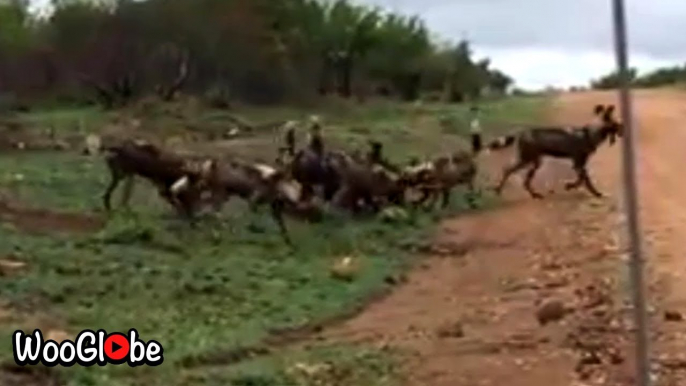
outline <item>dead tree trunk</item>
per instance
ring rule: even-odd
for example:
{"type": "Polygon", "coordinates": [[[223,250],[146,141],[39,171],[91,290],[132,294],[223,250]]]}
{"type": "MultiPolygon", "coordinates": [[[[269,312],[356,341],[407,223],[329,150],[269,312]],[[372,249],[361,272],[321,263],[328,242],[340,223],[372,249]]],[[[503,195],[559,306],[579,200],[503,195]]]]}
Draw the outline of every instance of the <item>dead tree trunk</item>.
{"type": "Polygon", "coordinates": [[[156,87],[156,91],[160,98],[164,101],[171,101],[175,96],[181,89],[185,83],[189,76],[189,55],[187,51],[184,51],[180,56],[180,61],[178,73],[176,77],[170,84],[166,86],[159,84],[156,87]]]}

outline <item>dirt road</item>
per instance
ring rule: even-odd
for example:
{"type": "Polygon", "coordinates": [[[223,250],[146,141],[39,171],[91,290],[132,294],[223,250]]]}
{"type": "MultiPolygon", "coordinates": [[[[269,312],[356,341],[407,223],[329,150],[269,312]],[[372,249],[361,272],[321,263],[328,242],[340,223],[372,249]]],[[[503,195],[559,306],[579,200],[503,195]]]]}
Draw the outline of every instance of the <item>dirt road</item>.
{"type": "MultiPolygon", "coordinates": [[[[540,386],[582,384],[633,385],[630,317],[624,302],[628,297],[627,274],[618,240],[618,206],[621,176],[619,146],[609,147],[605,144],[591,161],[591,176],[608,198],[594,199],[584,191],[569,193],[562,189],[563,181],[572,177],[569,165],[548,162],[533,184],[544,192],[551,190],[544,201],[533,201],[525,195],[519,181],[514,180],[506,189],[506,205],[484,213],[464,216],[444,224],[437,241],[441,256],[428,257],[389,298],[373,305],[363,314],[325,334],[329,339],[373,343],[406,352],[404,373],[409,385],[481,385],[540,386]],[[537,321],[537,311],[546,308],[553,309],[561,303],[568,310],[556,321],[542,325],[537,321]],[[470,248],[467,255],[450,254],[451,249],[464,250],[465,244],[470,248]]],[[[635,95],[639,125],[641,202],[650,262],[650,282],[656,361],[664,365],[656,371],[662,385],[678,384],[679,370],[686,362],[676,357],[686,344],[682,337],[686,324],[663,321],[664,311],[686,311],[686,283],[680,280],[686,269],[686,245],[678,241],[686,232],[686,183],[679,178],[681,149],[686,140],[686,107],[686,94],[664,91],[640,92],[635,95]]],[[[615,93],[564,94],[556,101],[551,120],[560,123],[578,124],[590,121],[592,107],[597,103],[615,103],[615,93]]]]}
{"type": "Polygon", "coordinates": [[[638,116],[640,132],[640,161],[639,168],[641,203],[641,213],[645,226],[649,274],[652,338],[653,357],[661,384],[668,385],[686,384],[686,324],[666,319],[679,319],[679,315],[686,312],[686,283],[683,279],[686,272],[686,245],[683,240],[686,233],[686,182],[681,175],[684,153],[682,144],[686,142],[686,94],[680,92],[643,92],[638,99],[638,116]]]}

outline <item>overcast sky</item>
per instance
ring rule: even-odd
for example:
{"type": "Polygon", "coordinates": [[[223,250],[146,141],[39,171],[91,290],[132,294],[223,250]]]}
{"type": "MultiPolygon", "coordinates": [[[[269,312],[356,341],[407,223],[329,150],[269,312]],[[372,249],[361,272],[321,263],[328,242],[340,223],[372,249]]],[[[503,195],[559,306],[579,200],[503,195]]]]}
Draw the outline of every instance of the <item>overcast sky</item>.
{"type": "MultiPolygon", "coordinates": [[[[514,77],[520,87],[537,88],[548,85],[563,86],[587,84],[589,80],[613,70],[615,65],[612,36],[610,0],[355,0],[364,3],[377,5],[404,13],[420,15],[432,31],[442,38],[457,40],[466,37],[472,41],[476,55],[491,57],[493,65],[514,77]]],[[[630,64],[643,71],[666,65],[686,62],[686,33],[682,33],[686,14],[686,0],[625,0],[627,5],[630,46],[630,64]]]]}

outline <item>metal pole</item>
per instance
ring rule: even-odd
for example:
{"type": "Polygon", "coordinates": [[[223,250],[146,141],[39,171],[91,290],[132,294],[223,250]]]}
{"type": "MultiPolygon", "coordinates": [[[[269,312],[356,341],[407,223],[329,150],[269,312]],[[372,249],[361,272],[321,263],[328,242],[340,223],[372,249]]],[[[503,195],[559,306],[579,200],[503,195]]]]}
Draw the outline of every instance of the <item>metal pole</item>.
{"type": "Polygon", "coordinates": [[[639,386],[649,386],[651,382],[648,349],[647,319],[644,288],[642,246],[640,226],[638,216],[638,192],[636,180],[635,151],[635,136],[632,118],[632,102],[630,92],[630,82],[628,70],[626,22],[624,0],[613,0],[614,37],[618,74],[620,79],[619,96],[622,113],[623,131],[622,149],[624,188],[624,207],[626,215],[630,257],[629,265],[631,280],[634,318],[636,335],[635,353],[636,359],[636,374],[639,386]]]}

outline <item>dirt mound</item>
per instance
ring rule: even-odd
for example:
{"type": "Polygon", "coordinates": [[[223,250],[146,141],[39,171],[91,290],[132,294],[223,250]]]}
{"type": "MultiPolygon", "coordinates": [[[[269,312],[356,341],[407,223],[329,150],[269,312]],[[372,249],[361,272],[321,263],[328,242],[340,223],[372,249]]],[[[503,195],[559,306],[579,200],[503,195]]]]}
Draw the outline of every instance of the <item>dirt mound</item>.
{"type": "Polygon", "coordinates": [[[11,225],[24,232],[36,234],[55,233],[85,233],[99,231],[104,225],[104,220],[96,216],[88,214],[67,213],[53,212],[48,210],[40,209],[23,208],[15,206],[5,201],[0,201],[0,221],[11,225]]]}

